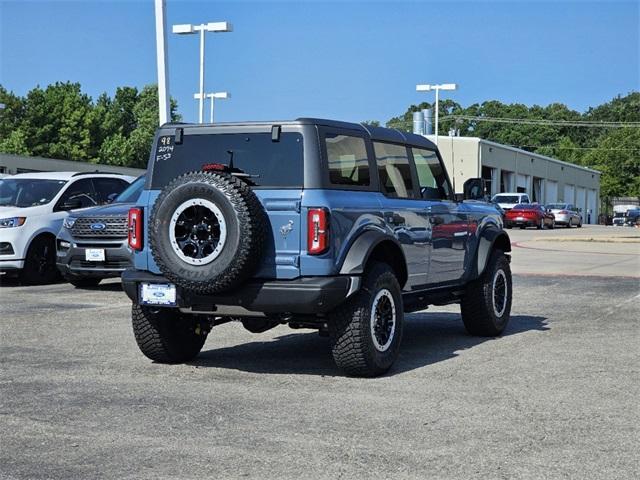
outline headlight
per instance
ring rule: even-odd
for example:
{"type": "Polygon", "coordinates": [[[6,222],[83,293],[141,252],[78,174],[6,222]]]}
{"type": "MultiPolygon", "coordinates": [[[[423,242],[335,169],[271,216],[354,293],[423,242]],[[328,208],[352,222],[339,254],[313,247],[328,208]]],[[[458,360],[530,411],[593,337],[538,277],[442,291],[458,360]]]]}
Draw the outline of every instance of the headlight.
{"type": "Polygon", "coordinates": [[[70,217],[66,217],[63,222],[63,226],[66,228],[70,229],[74,226],[76,219],[77,218],[70,217]]]}
{"type": "Polygon", "coordinates": [[[26,217],[11,217],[13,218],[8,218],[0,219],[0,228],[10,228],[22,226],[25,222],[26,221],[26,217]]]}

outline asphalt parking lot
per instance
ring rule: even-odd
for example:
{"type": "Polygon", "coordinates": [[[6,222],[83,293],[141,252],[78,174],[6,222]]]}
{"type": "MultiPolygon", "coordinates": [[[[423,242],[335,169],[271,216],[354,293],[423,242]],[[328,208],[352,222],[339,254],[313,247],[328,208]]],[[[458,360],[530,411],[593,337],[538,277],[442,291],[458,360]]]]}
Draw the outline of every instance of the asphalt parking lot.
{"type": "Polygon", "coordinates": [[[474,338],[465,333],[456,306],[434,308],[408,316],[400,361],[387,376],[375,379],[344,378],[332,365],[327,340],[314,333],[281,327],[255,336],[235,323],[214,328],[201,355],[192,364],[172,366],[153,364],[139,353],[131,332],[128,301],[115,280],[92,290],[76,290],[66,284],[26,287],[10,282],[0,288],[0,477],[9,479],[310,478],[603,478],[639,478],[640,397],[640,242],[639,230],[588,227],[578,230],[510,231],[513,242],[514,298],[511,324],[499,339],[474,338]]]}

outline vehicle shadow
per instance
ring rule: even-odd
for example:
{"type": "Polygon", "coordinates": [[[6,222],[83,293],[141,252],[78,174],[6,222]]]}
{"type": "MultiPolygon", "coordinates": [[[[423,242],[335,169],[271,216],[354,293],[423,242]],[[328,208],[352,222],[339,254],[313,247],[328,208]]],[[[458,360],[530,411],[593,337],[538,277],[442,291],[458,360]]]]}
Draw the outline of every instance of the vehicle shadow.
{"type": "MultiPolygon", "coordinates": [[[[232,369],[256,373],[320,375],[325,376],[343,376],[333,363],[329,349],[329,341],[314,332],[288,334],[264,341],[255,341],[231,347],[204,351],[189,365],[232,369]]],[[[500,341],[500,339],[470,336],[465,330],[458,313],[420,313],[407,315],[400,355],[394,367],[389,371],[388,376],[423,367],[464,354],[465,350],[488,341],[500,341]]],[[[549,330],[545,317],[538,316],[516,315],[511,317],[510,323],[501,338],[530,331],[544,331],[549,330]]],[[[215,327],[209,341],[215,343],[215,327]]]]}

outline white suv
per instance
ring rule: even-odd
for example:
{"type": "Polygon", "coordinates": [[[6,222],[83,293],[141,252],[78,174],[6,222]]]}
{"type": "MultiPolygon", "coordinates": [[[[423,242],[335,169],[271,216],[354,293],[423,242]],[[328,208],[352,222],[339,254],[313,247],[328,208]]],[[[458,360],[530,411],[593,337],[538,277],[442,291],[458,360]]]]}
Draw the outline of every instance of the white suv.
{"type": "Polygon", "coordinates": [[[503,210],[507,211],[511,209],[516,205],[521,204],[529,204],[530,202],[528,194],[524,193],[500,193],[495,195],[491,200],[494,203],[498,204],[503,210]]]}
{"type": "Polygon", "coordinates": [[[110,173],[88,172],[84,173],[68,172],[46,172],[18,174],[0,179],[0,273],[18,273],[25,284],[48,283],[57,279],[55,240],[65,218],[73,211],[107,203],[123,190],[133,181],[134,177],[110,173]]]}

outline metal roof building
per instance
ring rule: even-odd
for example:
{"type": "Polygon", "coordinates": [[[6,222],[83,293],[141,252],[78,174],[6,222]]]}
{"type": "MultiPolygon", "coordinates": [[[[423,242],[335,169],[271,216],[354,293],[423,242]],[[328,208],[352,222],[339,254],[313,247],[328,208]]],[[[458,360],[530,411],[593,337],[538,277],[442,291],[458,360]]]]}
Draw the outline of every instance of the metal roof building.
{"type": "Polygon", "coordinates": [[[126,174],[124,175],[138,176],[146,171],[143,169],[131,168],[112,165],[96,164],[84,162],[37,157],[23,156],[10,154],[0,153],[0,174],[10,174],[53,171],[89,172],[98,170],[104,172],[126,174]]]}
{"type": "MultiPolygon", "coordinates": [[[[485,179],[492,195],[505,192],[520,192],[529,194],[531,201],[543,204],[562,202],[573,204],[582,209],[584,223],[596,223],[599,212],[600,200],[600,172],[598,171],[521,149],[474,137],[438,136],[438,146],[455,187],[456,193],[462,193],[463,183],[470,178],[481,177],[485,179]]],[[[426,137],[435,141],[433,134],[426,137]]]]}

